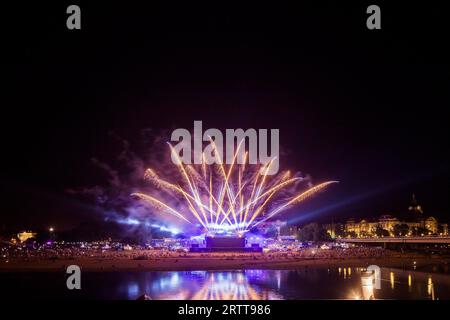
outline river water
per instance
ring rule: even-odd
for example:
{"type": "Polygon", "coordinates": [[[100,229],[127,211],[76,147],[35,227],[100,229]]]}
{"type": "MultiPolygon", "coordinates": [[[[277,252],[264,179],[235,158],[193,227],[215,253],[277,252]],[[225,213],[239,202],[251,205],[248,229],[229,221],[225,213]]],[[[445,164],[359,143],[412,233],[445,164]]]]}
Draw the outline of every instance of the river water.
{"type": "Polygon", "coordinates": [[[214,299],[253,299],[385,299],[450,299],[450,273],[399,269],[381,268],[380,289],[374,285],[364,286],[361,277],[363,269],[352,267],[341,266],[329,268],[319,267],[304,267],[294,270],[254,270],[206,271],[146,272],[86,272],[81,275],[82,290],[67,290],[66,285],[66,275],[62,273],[31,272],[21,273],[0,273],[0,279],[2,286],[2,296],[13,299],[25,296],[29,299],[135,299],[145,293],[153,299],[177,299],[186,300],[197,299],[201,300],[214,299]]]}

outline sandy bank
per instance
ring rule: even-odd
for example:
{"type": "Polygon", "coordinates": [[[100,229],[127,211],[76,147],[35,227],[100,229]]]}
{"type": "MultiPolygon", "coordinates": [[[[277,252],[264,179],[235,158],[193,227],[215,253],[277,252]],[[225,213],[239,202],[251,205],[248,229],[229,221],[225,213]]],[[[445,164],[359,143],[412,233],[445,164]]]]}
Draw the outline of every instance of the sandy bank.
{"type": "Polygon", "coordinates": [[[268,259],[263,256],[217,257],[189,256],[183,257],[171,257],[136,259],[132,259],[108,257],[84,257],[49,259],[37,258],[5,261],[0,262],[0,272],[47,271],[63,271],[68,266],[73,264],[79,266],[85,271],[142,271],[215,270],[238,269],[292,269],[316,266],[330,266],[363,267],[374,264],[384,267],[401,267],[409,268],[413,266],[414,260],[417,267],[429,264],[449,263],[450,259],[442,257],[425,257],[415,256],[370,258],[366,257],[342,258],[301,258],[291,257],[268,259]]]}

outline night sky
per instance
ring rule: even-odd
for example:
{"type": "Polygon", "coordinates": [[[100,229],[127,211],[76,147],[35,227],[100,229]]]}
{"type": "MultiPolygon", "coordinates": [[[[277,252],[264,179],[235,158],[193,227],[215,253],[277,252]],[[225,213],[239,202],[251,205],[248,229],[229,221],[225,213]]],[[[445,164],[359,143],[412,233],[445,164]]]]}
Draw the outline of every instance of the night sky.
{"type": "Polygon", "coordinates": [[[143,135],[161,135],[177,128],[192,129],[194,120],[202,120],[205,128],[280,128],[281,168],[301,171],[311,175],[315,183],[327,180],[340,180],[339,184],[293,210],[288,217],[304,217],[296,222],[342,220],[352,217],[374,217],[386,213],[405,215],[413,192],[427,214],[450,221],[448,154],[450,85],[447,18],[445,10],[431,3],[423,7],[394,6],[378,2],[382,10],[382,30],[370,31],[365,26],[367,3],[341,5],[336,2],[313,1],[294,6],[255,3],[249,6],[169,5],[123,3],[96,5],[78,0],[82,11],[82,31],[68,31],[65,25],[67,3],[48,5],[38,4],[7,9],[2,24],[2,94],[0,98],[2,150],[0,176],[2,201],[0,226],[4,228],[37,228],[52,225],[62,230],[100,216],[93,203],[67,193],[67,189],[102,184],[105,178],[92,163],[92,157],[111,163],[118,151],[112,134],[125,138],[136,153],[147,152],[143,135]]]}

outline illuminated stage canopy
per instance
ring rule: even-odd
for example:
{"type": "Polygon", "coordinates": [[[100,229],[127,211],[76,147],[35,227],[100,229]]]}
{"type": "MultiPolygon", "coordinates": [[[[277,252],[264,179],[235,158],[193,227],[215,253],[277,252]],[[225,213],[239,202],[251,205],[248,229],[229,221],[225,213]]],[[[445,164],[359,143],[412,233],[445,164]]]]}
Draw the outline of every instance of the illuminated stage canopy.
{"type": "Polygon", "coordinates": [[[250,248],[246,246],[246,238],[242,236],[241,237],[227,236],[205,236],[205,247],[200,247],[196,244],[192,244],[190,251],[193,252],[229,252],[246,252],[244,251],[253,252],[261,252],[262,248],[258,245],[253,244],[250,248]]]}

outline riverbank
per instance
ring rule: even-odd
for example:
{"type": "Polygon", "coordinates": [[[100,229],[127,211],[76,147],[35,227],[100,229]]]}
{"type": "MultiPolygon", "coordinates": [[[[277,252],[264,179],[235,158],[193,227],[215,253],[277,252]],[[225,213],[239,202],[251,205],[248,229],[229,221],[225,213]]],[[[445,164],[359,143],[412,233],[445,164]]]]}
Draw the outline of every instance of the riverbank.
{"type": "Polygon", "coordinates": [[[409,269],[414,267],[419,268],[431,264],[450,264],[450,258],[441,256],[428,256],[413,254],[404,254],[395,256],[370,258],[372,257],[321,258],[309,258],[290,256],[280,256],[272,257],[262,254],[229,254],[216,255],[200,254],[187,254],[180,256],[172,256],[152,258],[141,256],[132,258],[108,256],[97,257],[47,258],[14,259],[0,262],[0,272],[64,271],[69,265],[78,265],[85,271],[99,272],[104,271],[182,271],[205,270],[231,270],[254,269],[292,269],[322,266],[323,267],[341,266],[350,267],[364,267],[373,264],[383,267],[404,268],[409,269]]]}

